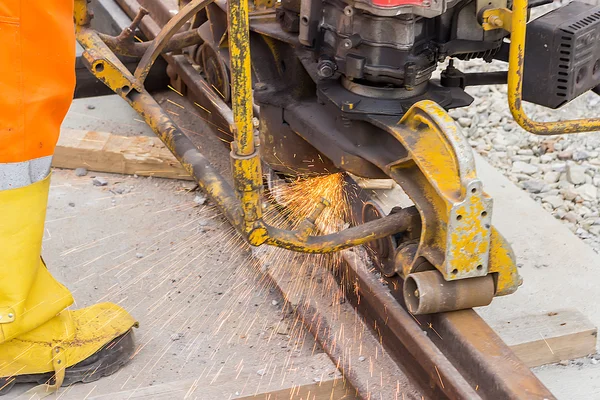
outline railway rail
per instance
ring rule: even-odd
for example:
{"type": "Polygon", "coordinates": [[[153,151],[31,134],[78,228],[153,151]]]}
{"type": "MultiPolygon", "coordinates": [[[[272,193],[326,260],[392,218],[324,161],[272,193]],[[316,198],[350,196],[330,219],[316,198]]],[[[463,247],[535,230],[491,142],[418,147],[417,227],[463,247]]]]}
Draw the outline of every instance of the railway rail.
{"type": "MultiPolygon", "coordinates": [[[[405,387],[402,391],[389,391],[380,397],[399,398],[398,393],[407,394],[405,398],[456,399],[554,399],[553,395],[517,357],[490,327],[471,309],[454,312],[415,316],[408,312],[402,296],[402,281],[399,277],[383,278],[374,274],[361,255],[363,248],[342,251],[344,273],[334,277],[340,282],[350,280],[354,285],[344,285],[351,313],[359,313],[361,319],[371,328],[371,342],[382,344],[395,365],[387,368],[387,381],[396,381],[405,387]]],[[[287,276],[267,271],[268,277],[279,289],[293,307],[293,311],[322,346],[360,397],[369,398],[372,394],[372,375],[359,371],[344,354],[343,344],[332,339],[333,325],[339,322],[339,317],[328,315],[327,308],[318,306],[301,298],[293,299],[297,294],[291,292],[287,276]]],[[[169,53],[163,56],[168,64],[168,72],[175,87],[189,96],[191,100],[210,108],[213,122],[221,126],[233,127],[233,115],[230,108],[194,68],[184,55],[169,53]]],[[[114,0],[133,20],[143,7],[151,13],[140,22],[140,29],[149,40],[155,38],[173,14],[172,9],[177,7],[177,1],[129,0],[114,0]]],[[[354,215],[359,215],[365,202],[371,200],[364,191],[352,205],[354,215]]],[[[175,154],[180,160],[185,154],[175,154]]]]}

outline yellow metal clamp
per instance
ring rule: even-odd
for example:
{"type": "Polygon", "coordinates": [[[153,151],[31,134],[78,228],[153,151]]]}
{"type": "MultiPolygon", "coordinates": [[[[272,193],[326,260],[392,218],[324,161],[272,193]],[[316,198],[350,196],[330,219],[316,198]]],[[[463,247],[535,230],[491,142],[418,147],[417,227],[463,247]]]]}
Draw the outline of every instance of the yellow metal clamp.
{"type": "Polygon", "coordinates": [[[510,110],[516,122],[525,130],[538,135],[549,135],[587,132],[600,130],[600,118],[590,118],[574,120],[549,122],[540,122],[530,119],[525,113],[522,106],[522,94],[527,18],[528,0],[514,0],[512,10],[498,8],[484,10],[482,26],[484,30],[503,29],[510,32],[510,43],[508,77],[508,102],[510,110]]]}

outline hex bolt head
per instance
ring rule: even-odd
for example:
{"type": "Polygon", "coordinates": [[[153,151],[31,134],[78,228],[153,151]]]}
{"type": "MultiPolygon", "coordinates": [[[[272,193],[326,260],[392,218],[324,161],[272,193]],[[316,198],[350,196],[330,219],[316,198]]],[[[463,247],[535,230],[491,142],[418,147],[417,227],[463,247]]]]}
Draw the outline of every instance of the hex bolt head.
{"type": "Polygon", "coordinates": [[[336,67],[335,63],[329,60],[325,60],[320,62],[317,67],[317,72],[320,78],[329,78],[333,76],[335,72],[336,68],[336,67]]]}

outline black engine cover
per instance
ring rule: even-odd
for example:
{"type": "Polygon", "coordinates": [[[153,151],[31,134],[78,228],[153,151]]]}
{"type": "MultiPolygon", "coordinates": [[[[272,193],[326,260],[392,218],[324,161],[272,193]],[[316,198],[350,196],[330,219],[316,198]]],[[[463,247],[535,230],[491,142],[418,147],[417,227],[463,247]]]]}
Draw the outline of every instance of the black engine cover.
{"type": "Polygon", "coordinates": [[[550,12],[527,24],[523,86],[523,100],[551,108],[557,108],[600,84],[600,6],[594,6],[579,2],[574,2],[550,12]]]}

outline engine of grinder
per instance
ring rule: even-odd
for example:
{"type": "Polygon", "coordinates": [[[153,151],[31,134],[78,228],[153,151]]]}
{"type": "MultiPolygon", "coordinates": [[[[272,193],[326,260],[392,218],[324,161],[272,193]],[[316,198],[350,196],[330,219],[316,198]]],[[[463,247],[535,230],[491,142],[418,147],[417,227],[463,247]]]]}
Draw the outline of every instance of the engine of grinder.
{"type": "MultiPolygon", "coordinates": [[[[378,96],[377,88],[404,88],[406,97],[418,95],[426,90],[427,84],[438,63],[449,57],[464,59],[481,58],[489,61],[500,48],[507,33],[501,29],[485,31],[478,20],[478,15],[487,7],[506,7],[506,2],[471,0],[283,0],[279,19],[285,20],[295,14],[299,16],[297,27],[299,41],[317,53],[319,59],[317,70],[320,78],[337,78],[340,74],[345,87],[366,96],[378,96]]],[[[295,30],[295,24],[288,24],[288,30],[295,30]]]]}

